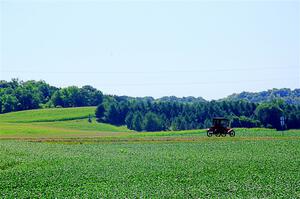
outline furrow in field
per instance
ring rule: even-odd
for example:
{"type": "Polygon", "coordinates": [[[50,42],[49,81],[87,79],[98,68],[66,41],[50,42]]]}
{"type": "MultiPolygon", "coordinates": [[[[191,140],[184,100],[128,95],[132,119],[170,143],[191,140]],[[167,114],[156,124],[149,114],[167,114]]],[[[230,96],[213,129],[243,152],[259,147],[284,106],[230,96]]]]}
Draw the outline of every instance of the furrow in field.
{"type": "Polygon", "coordinates": [[[45,137],[41,138],[27,137],[1,137],[0,140],[20,140],[34,142],[41,142],[74,143],[113,143],[115,142],[120,143],[124,142],[129,143],[151,143],[174,142],[226,142],[247,141],[272,141],[295,140],[300,140],[300,137],[296,136],[282,137],[245,137],[223,138],[219,138],[197,137],[146,137],[138,138],[140,137],[132,138],[126,137],[128,133],[117,133],[115,137],[108,133],[102,133],[89,136],[77,135],[73,137],[45,137]]]}

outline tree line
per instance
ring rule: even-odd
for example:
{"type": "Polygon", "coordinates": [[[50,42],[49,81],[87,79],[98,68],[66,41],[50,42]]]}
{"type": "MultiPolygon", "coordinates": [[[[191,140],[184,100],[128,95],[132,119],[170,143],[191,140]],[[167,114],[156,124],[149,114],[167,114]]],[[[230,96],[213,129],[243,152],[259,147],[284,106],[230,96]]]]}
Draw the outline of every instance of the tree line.
{"type": "Polygon", "coordinates": [[[0,113],[6,113],[8,112],[25,110],[41,108],[64,107],[96,106],[102,102],[103,96],[102,92],[91,86],[87,85],[80,88],[75,86],[71,86],[64,88],[58,88],[50,85],[43,81],[20,81],[17,79],[12,79],[10,82],[2,80],[0,82],[0,113]]]}
{"type": "Polygon", "coordinates": [[[223,99],[230,100],[245,100],[251,102],[258,103],[267,102],[271,102],[279,98],[285,102],[286,103],[291,104],[300,105],[300,88],[292,90],[288,88],[277,89],[275,88],[266,91],[258,92],[242,92],[237,94],[233,94],[223,99]]]}
{"type": "MultiPolygon", "coordinates": [[[[287,102],[286,100],[279,98],[275,98],[271,101],[256,103],[249,100],[224,98],[226,99],[215,101],[216,100],[208,101],[200,97],[188,97],[178,98],[173,96],[156,99],[152,97],[137,97],[121,96],[103,95],[102,92],[88,85],[81,87],[71,86],[64,88],[58,88],[50,85],[43,81],[19,81],[17,78],[10,81],[0,80],[0,113],[41,108],[64,107],[97,106],[96,115],[98,121],[108,123],[115,125],[125,125],[130,129],[138,131],[180,130],[206,128],[210,126],[212,118],[218,116],[224,116],[230,119],[233,127],[263,127],[281,129],[279,120],[280,116],[285,116],[286,120],[286,128],[300,128],[300,110],[299,105],[287,102]]],[[[296,89],[292,92],[297,93],[296,89]]]]}
{"type": "Polygon", "coordinates": [[[213,117],[223,116],[229,118],[232,122],[232,127],[246,127],[250,128],[255,127],[263,127],[281,129],[279,117],[285,116],[287,122],[285,128],[300,128],[300,106],[288,104],[281,100],[274,100],[273,102],[265,103],[253,103],[241,100],[239,101],[230,101],[226,100],[220,101],[185,102],[175,101],[166,101],[152,100],[148,98],[144,99],[131,99],[114,96],[106,96],[103,102],[97,107],[96,116],[99,122],[104,122],[116,125],[125,125],[130,129],[138,131],[180,130],[197,129],[206,128],[212,125],[211,121],[213,117]]]}

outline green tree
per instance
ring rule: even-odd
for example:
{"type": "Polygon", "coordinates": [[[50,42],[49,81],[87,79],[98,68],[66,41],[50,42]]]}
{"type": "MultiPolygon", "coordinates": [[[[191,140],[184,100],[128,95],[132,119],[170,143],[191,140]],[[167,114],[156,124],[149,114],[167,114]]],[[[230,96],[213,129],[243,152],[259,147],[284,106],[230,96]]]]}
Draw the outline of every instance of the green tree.
{"type": "Polygon", "coordinates": [[[57,106],[64,107],[64,101],[62,97],[61,93],[59,90],[57,91],[52,95],[51,100],[54,106],[57,107],[57,106]]]}
{"type": "Polygon", "coordinates": [[[102,103],[97,106],[95,114],[98,122],[100,122],[104,121],[104,117],[105,109],[102,103]]]}
{"type": "Polygon", "coordinates": [[[144,127],[143,126],[143,121],[142,114],[140,112],[136,112],[133,116],[132,121],[132,129],[138,131],[142,131],[144,127]]]}
{"type": "Polygon", "coordinates": [[[280,129],[280,118],[283,114],[283,110],[276,105],[272,104],[261,104],[256,108],[255,113],[257,117],[262,123],[265,127],[272,126],[273,128],[280,129]]]}
{"type": "Polygon", "coordinates": [[[134,116],[133,112],[130,111],[127,115],[125,119],[125,123],[127,127],[128,128],[134,130],[133,125],[133,116],[134,116]]]}
{"type": "Polygon", "coordinates": [[[27,85],[23,87],[19,87],[16,89],[15,90],[15,95],[18,100],[18,110],[26,110],[39,108],[40,101],[39,96],[38,90],[34,88],[32,84],[27,84],[27,85]]]}
{"type": "Polygon", "coordinates": [[[16,97],[12,95],[9,95],[5,94],[1,97],[2,107],[2,112],[5,113],[13,111],[15,111],[17,108],[18,101],[16,97]]]}
{"type": "Polygon", "coordinates": [[[79,88],[75,86],[69,86],[71,87],[67,87],[66,90],[67,95],[66,97],[69,103],[69,106],[72,107],[77,107],[84,106],[83,96],[82,98],[82,96],[79,88]]]}
{"type": "Polygon", "coordinates": [[[260,127],[260,121],[245,117],[246,116],[239,116],[241,117],[234,116],[231,121],[231,126],[234,127],[245,127],[247,128],[260,127]]]}
{"type": "Polygon", "coordinates": [[[158,131],[165,130],[161,117],[160,118],[157,114],[150,112],[149,112],[145,115],[144,120],[144,130],[149,131],[158,131]]]}
{"type": "Polygon", "coordinates": [[[118,108],[117,105],[118,104],[112,103],[114,104],[110,104],[110,105],[106,111],[105,114],[105,121],[111,124],[117,125],[121,125],[122,123],[122,121],[120,121],[118,108]]]}
{"type": "Polygon", "coordinates": [[[287,119],[286,124],[287,122],[287,127],[291,129],[295,129],[300,128],[300,110],[295,110],[297,111],[293,111],[289,113],[287,119]]]}
{"type": "Polygon", "coordinates": [[[93,87],[89,85],[84,85],[80,90],[80,95],[82,99],[82,104],[85,106],[96,106],[102,103],[103,101],[103,96],[102,92],[93,87]]]}

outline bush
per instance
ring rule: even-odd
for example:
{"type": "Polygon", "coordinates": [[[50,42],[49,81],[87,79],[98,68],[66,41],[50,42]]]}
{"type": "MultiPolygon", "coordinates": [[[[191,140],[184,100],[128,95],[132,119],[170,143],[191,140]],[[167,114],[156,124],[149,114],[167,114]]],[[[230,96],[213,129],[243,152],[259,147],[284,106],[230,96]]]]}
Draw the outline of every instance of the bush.
{"type": "Polygon", "coordinates": [[[246,116],[241,116],[239,117],[235,116],[232,118],[231,125],[233,127],[242,127],[249,128],[260,127],[261,125],[260,121],[245,117],[246,116]]]}

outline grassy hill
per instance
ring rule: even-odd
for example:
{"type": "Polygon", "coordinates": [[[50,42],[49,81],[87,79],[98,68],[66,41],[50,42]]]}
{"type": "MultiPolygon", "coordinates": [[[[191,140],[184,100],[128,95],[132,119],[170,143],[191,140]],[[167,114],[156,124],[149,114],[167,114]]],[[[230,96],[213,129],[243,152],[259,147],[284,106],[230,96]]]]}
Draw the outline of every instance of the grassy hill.
{"type": "Polygon", "coordinates": [[[90,115],[93,117],[95,112],[95,107],[79,107],[77,108],[64,108],[42,109],[13,112],[0,115],[0,138],[31,137],[76,137],[89,136],[104,135],[104,133],[111,132],[115,133],[120,132],[131,132],[124,126],[119,127],[108,124],[100,123],[96,122],[95,118],[92,119],[92,123],[88,123],[88,116],[90,115]]]}
{"type": "MultiPolygon", "coordinates": [[[[207,139],[205,130],[168,131],[166,132],[142,132],[138,133],[130,130],[125,126],[118,126],[102,123],[98,123],[95,119],[94,115],[96,107],[79,107],[75,108],[62,108],[42,109],[22,111],[3,114],[0,115],[0,139],[41,139],[39,140],[48,139],[58,141],[65,140],[72,141],[77,140],[90,142],[111,140],[118,141],[127,141],[131,140],[138,141],[182,141],[205,140],[207,139]],[[93,118],[91,123],[88,122],[88,117],[90,114],[93,118]]],[[[283,134],[271,129],[259,129],[236,129],[237,133],[237,137],[233,139],[252,139],[256,137],[260,139],[263,137],[279,137],[283,134]]],[[[284,133],[284,137],[299,136],[299,131],[295,130],[291,130],[284,133]]],[[[218,139],[213,137],[210,140],[218,139]]]]}
{"type": "Polygon", "coordinates": [[[19,123],[40,122],[46,122],[61,121],[78,119],[87,118],[89,115],[94,116],[96,107],[77,107],[75,108],[60,108],[44,109],[40,109],[21,111],[8,113],[4,114],[0,114],[0,122],[15,122],[19,123]]]}

